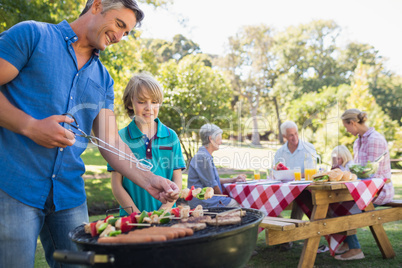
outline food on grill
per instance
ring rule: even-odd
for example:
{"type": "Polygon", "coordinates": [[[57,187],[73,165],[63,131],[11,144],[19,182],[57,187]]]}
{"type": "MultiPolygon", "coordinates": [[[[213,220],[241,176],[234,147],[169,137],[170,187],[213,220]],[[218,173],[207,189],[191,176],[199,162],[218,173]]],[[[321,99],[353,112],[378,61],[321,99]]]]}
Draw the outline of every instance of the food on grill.
{"type": "Polygon", "coordinates": [[[194,234],[193,230],[192,230],[188,228],[181,228],[161,227],[148,227],[150,228],[141,229],[137,229],[133,231],[129,232],[129,235],[140,235],[145,234],[158,235],[162,235],[166,236],[167,240],[173,239],[181,237],[193,235],[194,234]]]}
{"type": "Polygon", "coordinates": [[[212,198],[214,195],[214,191],[212,187],[196,188],[193,186],[192,185],[190,189],[187,188],[183,189],[182,190],[179,195],[179,197],[184,199],[187,201],[191,201],[193,197],[200,199],[200,200],[204,200],[212,198]]]}
{"type": "Polygon", "coordinates": [[[148,212],[144,211],[140,214],[134,212],[128,216],[116,218],[113,216],[109,216],[103,220],[86,224],[84,227],[85,232],[91,234],[92,237],[102,234],[102,236],[112,236],[117,235],[120,233],[126,233],[133,229],[134,225],[138,223],[140,224],[143,223],[162,224],[170,222],[170,218],[171,214],[167,211],[162,210],[160,211],[148,212]],[[121,232],[115,232],[119,230],[121,232]]]}
{"type": "Polygon", "coordinates": [[[241,223],[241,217],[239,216],[226,216],[228,215],[220,217],[218,216],[208,221],[207,222],[208,225],[212,225],[216,226],[227,225],[237,224],[241,223]]]}
{"type": "Polygon", "coordinates": [[[197,205],[195,209],[191,211],[192,216],[195,217],[201,217],[205,214],[204,213],[202,205],[197,205]]]}
{"type": "Polygon", "coordinates": [[[161,242],[166,241],[166,237],[162,235],[135,235],[122,234],[112,237],[103,237],[98,239],[98,243],[103,244],[107,244],[126,243],[142,243],[157,242],[161,242]]]}
{"type": "Polygon", "coordinates": [[[100,237],[98,240],[99,243],[138,243],[157,242],[161,242],[178,238],[186,236],[190,236],[194,234],[193,230],[188,228],[182,228],[160,227],[151,227],[144,229],[137,229],[126,234],[121,234],[114,237],[100,237]]]}
{"type": "Polygon", "coordinates": [[[195,231],[198,231],[206,228],[206,223],[201,222],[197,223],[193,223],[188,222],[184,223],[180,223],[172,225],[171,228],[189,228],[195,231]]]}
{"type": "Polygon", "coordinates": [[[212,219],[211,216],[204,216],[204,211],[203,206],[199,205],[191,211],[189,206],[179,206],[176,208],[164,211],[160,211],[148,212],[144,211],[140,214],[134,212],[128,216],[118,218],[114,221],[114,217],[108,217],[104,220],[101,220],[87,224],[83,227],[86,233],[90,233],[93,237],[99,235],[98,243],[136,243],[161,242],[187,236],[193,235],[194,231],[198,231],[204,229],[209,225],[228,225],[241,223],[241,216],[244,216],[246,212],[239,209],[232,211],[228,211],[222,214],[216,213],[216,218],[212,219]],[[158,224],[165,218],[170,221],[170,215],[169,211],[176,215],[180,215],[181,222],[170,226],[160,226],[141,229],[137,228],[133,229],[133,225],[142,223],[148,221],[153,224],[158,224]]]}
{"type": "Polygon", "coordinates": [[[190,215],[190,207],[188,206],[179,206],[180,210],[180,216],[178,217],[183,218],[188,218],[190,215]]]}
{"type": "Polygon", "coordinates": [[[231,216],[238,216],[242,217],[246,215],[246,211],[245,210],[241,210],[242,209],[233,211],[226,212],[226,214],[224,215],[231,216]]]}
{"type": "Polygon", "coordinates": [[[115,227],[109,224],[107,224],[107,227],[101,232],[103,233],[100,233],[99,237],[104,237],[109,236],[110,233],[114,231],[116,231],[115,227]]]}
{"type": "Polygon", "coordinates": [[[211,219],[211,216],[207,215],[209,216],[205,216],[193,217],[185,218],[181,219],[181,222],[184,223],[204,223],[211,219]]]}

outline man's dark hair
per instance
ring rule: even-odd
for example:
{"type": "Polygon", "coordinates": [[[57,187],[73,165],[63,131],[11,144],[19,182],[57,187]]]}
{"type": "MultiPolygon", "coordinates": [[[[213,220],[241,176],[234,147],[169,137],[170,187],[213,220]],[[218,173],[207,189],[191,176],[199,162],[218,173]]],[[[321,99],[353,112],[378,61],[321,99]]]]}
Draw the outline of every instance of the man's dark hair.
{"type": "MultiPolygon", "coordinates": [[[[123,8],[127,8],[131,10],[135,13],[137,23],[136,26],[140,26],[142,21],[144,17],[144,13],[143,12],[138,6],[137,2],[134,0],[101,0],[101,1],[103,8],[102,14],[110,10],[123,8]]],[[[91,7],[94,2],[94,0],[88,0],[85,7],[80,15],[81,16],[87,12],[91,7]]]]}

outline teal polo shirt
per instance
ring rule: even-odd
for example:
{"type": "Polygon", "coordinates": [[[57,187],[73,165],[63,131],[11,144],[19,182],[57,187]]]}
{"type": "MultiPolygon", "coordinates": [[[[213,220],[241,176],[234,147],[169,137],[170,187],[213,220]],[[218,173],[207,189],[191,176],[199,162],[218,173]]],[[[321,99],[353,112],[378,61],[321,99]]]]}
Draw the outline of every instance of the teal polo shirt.
{"type": "MultiPolygon", "coordinates": [[[[151,171],[155,174],[168,179],[172,181],[173,171],[177,169],[185,169],[186,166],[182,152],[180,142],[176,133],[171,129],[166,126],[157,118],[155,120],[158,126],[156,135],[149,139],[138,129],[134,119],[132,121],[128,126],[120,130],[119,134],[121,138],[129,147],[137,159],[145,159],[152,163],[153,167],[151,171]]],[[[123,186],[129,194],[140,211],[151,211],[159,209],[162,203],[151,196],[147,191],[133,183],[133,182],[125,177],[123,179],[123,186]]],[[[114,171],[114,170],[108,163],[108,171],[114,171]]],[[[126,215],[125,211],[121,210],[121,215],[126,215]]]]}

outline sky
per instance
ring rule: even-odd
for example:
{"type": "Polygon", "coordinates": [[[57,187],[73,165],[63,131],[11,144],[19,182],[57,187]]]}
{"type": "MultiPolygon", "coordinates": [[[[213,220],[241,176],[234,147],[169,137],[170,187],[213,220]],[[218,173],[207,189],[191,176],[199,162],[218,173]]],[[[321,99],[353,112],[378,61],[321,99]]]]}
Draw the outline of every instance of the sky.
{"type": "Polygon", "coordinates": [[[200,47],[202,52],[223,55],[228,38],[235,35],[242,26],[264,24],[270,26],[279,31],[285,30],[288,26],[296,26],[300,24],[306,24],[314,20],[322,19],[327,20],[334,20],[342,29],[338,45],[342,47],[351,42],[368,43],[376,48],[381,56],[388,59],[386,68],[402,76],[402,0],[255,0],[174,0],[173,4],[169,6],[167,10],[153,8],[145,5],[141,6],[145,13],[145,18],[140,29],[144,38],[158,38],[171,41],[174,35],[181,34],[197,43],[200,47]]]}

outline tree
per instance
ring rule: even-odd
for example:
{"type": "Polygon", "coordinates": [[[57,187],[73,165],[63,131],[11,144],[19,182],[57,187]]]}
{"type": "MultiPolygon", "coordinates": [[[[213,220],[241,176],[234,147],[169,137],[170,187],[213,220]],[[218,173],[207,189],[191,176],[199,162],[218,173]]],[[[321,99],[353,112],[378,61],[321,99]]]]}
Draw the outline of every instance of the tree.
{"type": "Polygon", "coordinates": [[[229,49],[224,58],[220,60],[221,67],[225,70],[229,77],[233,88],[239,96],[245,98],[250,108],[250,114],[253,122],[252,141],[253,145],[260,145],[258,129],[258,110],[262,95],[268,93],[278,75],[275,64],[276,57],[271,50],[274,45],[273,30],[264,25],[258,26],[245,26],[241,28],[235,36],[229,38],[229,49]]]}
{"type": "Polygon", "coordinates": [[[396,120],[402,127],[402,77],[393,75],[379,74],[377,78],[370,83],[371,94],[372,93],[377,103],[392,120],[396,120]]]}
{"type": "Polygon", "coordinates": [[[356,69],[354,77],[354,81],[352,85],[352,90],[348,99],[347,100],[349,108],[355,108],[359,109],[368,113],[368,120],[367,124],[375,128],[379,132],[383,134],[387,140],[393,140],[396,131],[398,126],[396,121],[392,121],[390,117],[386,115],[379,105],[377,104],[376,100],[369,90],[369,81],[370,73],[374,70],[370,66],[364,65],[360,62],[359,62],[356,69]]]}
{"type": "Polygon", "coordinates": [[[225,131],[233,129],[234,115],[230,109],[230,86],[219,72],[204,64],[205,55],[199,54],[197,55],[188,55],[178,62],[172,59],[160,66],[158,78],[164,88],[164,103],[160,110],[159,117],[164,123],[173,129],[178,133],[183,150],[188,162],[190,161],[198,149],[198,132],[200,127],[206,123],[213,123],[218,125],[225,131]]]}
{"type": "Polygon", "coordinates": [[[201,52],[199,46],[199,45],[180,34],[176,34],[173,38],[172,42],[160,39],[145,39],[144,41],[146,48],[153,52],[157,59],[158,63],[162,63],[172,59],[179,61],[187,55],[192,54],[194,55],[201,52]]]}

